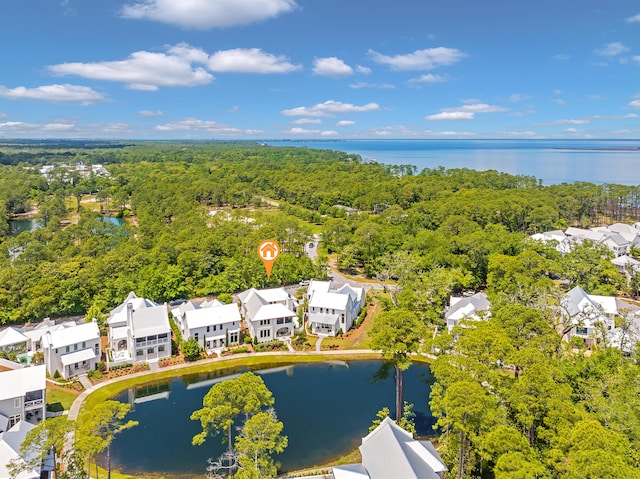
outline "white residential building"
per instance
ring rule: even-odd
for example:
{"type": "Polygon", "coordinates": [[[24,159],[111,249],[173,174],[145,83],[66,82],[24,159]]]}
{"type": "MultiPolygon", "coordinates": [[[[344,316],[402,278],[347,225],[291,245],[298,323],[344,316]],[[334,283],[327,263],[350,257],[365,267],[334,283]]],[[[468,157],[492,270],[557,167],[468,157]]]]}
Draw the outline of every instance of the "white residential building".
{"type": "Polygon", "coordinates": [[[0,332],[0,353],[26,353],[27,351],[29,339],[18,329],[12,327],[8,327],[0,332]]]}
{"type": "Polygon", "coordinates": [[[333,479],[443,479],[445,473],[448,469],[433,445],[430,441],[415,440],[410,433],[401,428],[387,416],[372,432],[362,439],[362,443],[359,448],[362,458],[362,464],[336,466],[332,467],[333,479]]]}
{"type": "Polygon", "coordinates": [[[365,299],[365,293],[363,288],[357,288],[346,284],[337,289],[333,289],[331,281],[315,281],[311,280],[307,291],[308,301],[308,318],[313,334],[336,336],[339,331],[346,332],[351,328],[363,307],[365,299]]]}
{"type": "Polygon", "coordinates": [[[490,303],[485,293],[480,292],[468,297],[450,297],[450,304],[445,313],[445,318],[448,331],[450,334],[452,329],[456,326],[463,320],[473,320],[477,321],[490,318],[490,303]]]}
{"type": "Polygon", "coordinates": [[[241,313],[244,319],[244,323],[252,337],[261,343],[276,340],[284,340],[292,337],[298,327],[297,316],[296,312],[298,305],[293,296],[284,289],[280,288],[257,290],[253,288],[238,294],[241,306],[241,313]]]}
{"type": "Polygon", "coordinates": [[[166,305],[159,305],[147,299],[137,297],[132,291],[122,304],[112,310],[107,322],[109,328],[108,339],[110,347],[110,353],[109,364],[136,363],[156,361],[171,356],[171,329],[168,317],[168,310],[166,305]]]}
{"type": "Polygon", "coordinates": [[[616,298],[612,297],[587,294],[582,288],[576,286],[564,296],[561,302],[561,313],[572,328],[567,335],[567,339],[576,336],[584,339],[587,346],[590,346],[604,339],[603,334],[606,335],[615,328],[614,320],[618,312],[616,298]]]}
{"type": "Polygon", "coordinates": [[[100,334],[97,322],[93,321],[70,327],[49,331],[41,338],[45,364],[50,375],[55,376],[56,371],[65,379],[82,374],[94,369],[101,356],[100,334]]]}
{"type": "Polygon", "coordinates": [[[48,479],[52,473],[53,469],[53,458],[51,455],[46,458],[40,467],[26,468],[16,475],[13,475],[9,468],[11,464],[24,465],[25,461],[31,463],[37,458],[35,452],[29,453],[25,456],[22,455],[21,446],[25,440],[28,433],[36,427],[32,424],[25,421],[21,421],[5,432],[0,432],[0,479],[48,479]]]}
{"type": "Polygon", "coordinates": [[[44,336],[49,332],[71,327],[74,327],[78,324],[74,321],[68,321],[57,324],[48,317],[41,322],[36,324],[28,324],[23,327],[22,332],[28,339],[28,351],[32,352],[43,351],[42,338],[44,336]]]}
{"type": "Polygon", "coordinates": [[[227,345],[239,343],[241,324],[241,319],[237,303],[228,304],[214,305],[207,307],[189,310],[184,313],[184,329],[182,333],[184,341],[193,337],[205,351],[210,352],[216,350],[224,349],[227,345]]]}
{"type": "Polygon", "coordinates": [[[35,424],[45,418],[46,408],[46,365],[41,365],[0,372],[0,432],[7,431],[20,421],[25,421],[35,424]]]}

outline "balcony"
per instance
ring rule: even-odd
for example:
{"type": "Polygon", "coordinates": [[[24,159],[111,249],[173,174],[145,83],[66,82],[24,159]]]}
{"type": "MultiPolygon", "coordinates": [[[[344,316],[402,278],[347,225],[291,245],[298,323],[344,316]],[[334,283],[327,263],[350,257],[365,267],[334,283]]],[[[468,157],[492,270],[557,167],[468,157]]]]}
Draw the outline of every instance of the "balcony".
{"type": "Polygon", "coordinates": [[[25,410],[36,408],[41,408],[44,404],[44,400],[45,399],[41,398],[40,399],[28,400],[26,400],[24,404],[25,410]]]}

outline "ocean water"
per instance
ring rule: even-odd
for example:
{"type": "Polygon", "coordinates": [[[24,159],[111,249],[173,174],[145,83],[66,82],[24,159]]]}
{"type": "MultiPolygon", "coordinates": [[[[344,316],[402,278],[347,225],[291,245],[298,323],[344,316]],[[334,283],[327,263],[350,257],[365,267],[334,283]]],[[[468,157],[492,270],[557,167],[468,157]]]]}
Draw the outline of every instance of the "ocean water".
{"type": "Polygon", "coordinates": [[[416,166],[418,173],[425,168],[465,168],[477,170],[495,170],[511,174],[532,176],[542,181],[544,185],[565,183],[586,182],[597,184],[609,183],[635,186],[640,184],[640,140],[344,140],[306,141],[268,141],[264,143],[275,146],[296,146],[341,151],[358,154],[365,160],[372,160],[387,164],[407,164],[416,166]]]}

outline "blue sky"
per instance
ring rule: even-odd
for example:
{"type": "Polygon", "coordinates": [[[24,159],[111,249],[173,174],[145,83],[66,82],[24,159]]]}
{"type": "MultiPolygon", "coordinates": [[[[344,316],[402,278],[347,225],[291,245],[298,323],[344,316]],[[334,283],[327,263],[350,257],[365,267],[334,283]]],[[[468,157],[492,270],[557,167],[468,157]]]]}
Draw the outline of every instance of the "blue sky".
{"type": "Polygon", "coordinates": [[[534,2],[499,0],[3,0],[0,10],[0,138],[237,139],[448,138],[640,138],[640,4],[626,0],[539,0],[534,2]]]}

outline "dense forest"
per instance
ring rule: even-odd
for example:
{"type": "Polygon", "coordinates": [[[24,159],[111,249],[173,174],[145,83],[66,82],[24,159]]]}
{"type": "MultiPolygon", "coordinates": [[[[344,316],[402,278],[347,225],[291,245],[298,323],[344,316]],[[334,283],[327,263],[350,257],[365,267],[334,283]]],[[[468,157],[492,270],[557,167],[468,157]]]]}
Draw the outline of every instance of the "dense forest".
{"type": "Polygon", "coordinates": [[[235,292],[250,287],[296,283],[304,279],[324,277],[329,259],[343,271],[365,275],[388,284],[388,295],[380,299],[389,312],[400,308],[416,316],[429,332],[424,347],[438,353],[431,367],[435,377],[430,404],[441,433],[437,442],[454,478],[640,478],[640,372],[635,358],[608,347],[582,354],[580,344],[565,345],[560,340],[557,307],[560,296],[577,284],[591,294],[636,296],[640,287],[612,266],[609,249],[585,242],[566,254],[529,238],[530,234],[553,229],[638,221],[640,187],[582,183],[542,186],[537,179],[495,172],[437,168],[418,172],[411,165],[387,165],[362,161],[359,157],[332,151],[275,147],[246,143],[177,143],[93,144],[44,142],[39,144],[0,144],[0,324],[38,320],[46,316],[107,312],[131,291],[158,301],[235,292]],[[451,294],[485,290],[492,302],[491,320],[454,330],[454,336],[433,333],[443,330],[442,312],[451,294]],[[264,238],[275,238],[284,250],[268,282],[254,248],[264,238]],[[28,212],[36,216],[43,227],[11,237],[8,220],[28,212]],[[322,238],[320,255],[313,263],[302,248],[316,233],[322,238]],[[110,175],[83,174],[71,165],[103,165],[110,175]],[[125,218],[121,227],[103,219],[104,214],[125,218]],[[44,165],[64,165],[44,177],[39,168],[44,165]]]}

